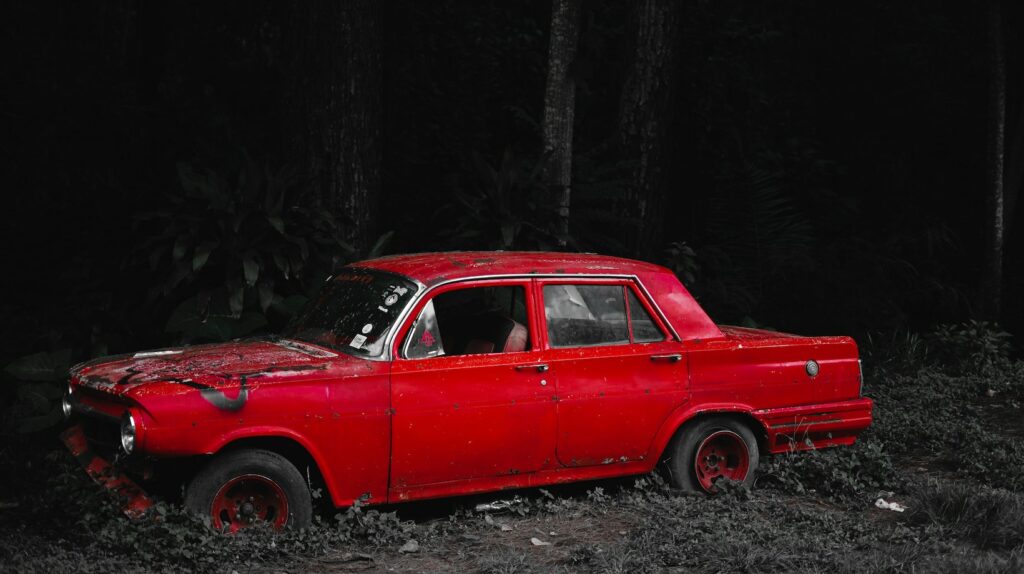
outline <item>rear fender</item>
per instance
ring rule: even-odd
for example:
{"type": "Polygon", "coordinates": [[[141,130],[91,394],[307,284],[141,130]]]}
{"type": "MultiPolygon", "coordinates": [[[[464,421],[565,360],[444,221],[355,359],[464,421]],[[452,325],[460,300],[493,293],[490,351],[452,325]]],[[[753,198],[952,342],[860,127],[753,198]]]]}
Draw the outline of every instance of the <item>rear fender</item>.
{"type": "Polygon", "coordinates": [[[656,464],[661,458],[672,439],[683,425],[698,417],[710,414],[732,414],[739,415],[752,424],[751,429],[760,441],[767,437],[767,430],[761,421],[752,415],[754,409],[749,405],[741,403],[705,403],[698,405],[689,404],[680,406],[670,414],[662,424],[654,439],[648,452],[648,460],[654,460],[656,464]]]}

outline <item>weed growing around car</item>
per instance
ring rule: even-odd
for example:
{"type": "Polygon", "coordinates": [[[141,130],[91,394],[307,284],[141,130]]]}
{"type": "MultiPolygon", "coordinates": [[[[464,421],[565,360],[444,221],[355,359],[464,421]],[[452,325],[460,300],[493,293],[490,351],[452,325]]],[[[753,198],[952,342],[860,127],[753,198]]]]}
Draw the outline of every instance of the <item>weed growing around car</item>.
{"type": "Polygon", "coordinates": [[[1009,361],[1003,351],[953,349],[957,337],[946,333],[928,343],[931,349],[923,360],[921,350],[885,344],[886,354],[867,353],[865,393],[876,399],[875,423],[855,447],[790,454],[766,459],[754,488],[722,484],[722,494],[713,498],[685,495],[670,489],[658,475],[375,509],[357,507],[344,511],[323,510],[311,529],[279,535],[258,528],[230,537],[212,533],[203,521],[171,505],[159,505],[152,520],[125,520],[105,492],[92,484],[57,443],[24,442],[7,444],[0,458],[4,494],[0,525],[0,565],[12,571],[307,571],[634,572],[699,571],[740,572],[1024,572],[1024,420],[1024,363],[1009,361]],[[878,498],[907,506],[903,514],[875,507],[878,498]],[[496,509],[477,511],[475,505],[501,499],[496,509]]]}

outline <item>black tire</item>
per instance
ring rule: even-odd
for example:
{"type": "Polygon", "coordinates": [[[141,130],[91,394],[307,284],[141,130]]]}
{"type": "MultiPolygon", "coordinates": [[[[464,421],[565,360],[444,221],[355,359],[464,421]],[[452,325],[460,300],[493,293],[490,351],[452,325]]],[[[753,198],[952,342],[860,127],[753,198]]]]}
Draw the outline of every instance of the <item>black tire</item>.
{"type": "Polygon", "coordinates": [[[274,452],[258,449],[231,450],[218,455],[197,473],[187,488],[184,501],[185,507],[199,514],[210,517],[215,528],[219,520],[223,524],[225,515],[215,516],[214,507],[215,498],[233,481],[239,481],[244,477],[253,476],[260,486],[268,487],[276,493],[283,493],[287,517],[267,515],[267,521],[273,519],[279,528],[301,529],[310,526],[312,518],[312,502],[308,485],[300,472],[288,459],[274,452]]]}
{"type": "MultiPolygon", "coordinates": [[[[706,473],[704,482],[711,481],[711,488],[706,488],[698,475],[697,450],[706,444],[709,449],[714,449],[714,441],[728,441],[735,442],[738,450],[740,440],[746,451],[746,470],[743,477],[733,476],[734,480],[739,480],[748,486],[753,483],[758,465],[759,451],[757,439],[749,426],[734,418],[721,416],[701,419],[684,425],[678,432],[666,450],[664,462],[672,485],[686,491],[714,494],[716,490],[713,486],[714,479],[708,479],[706,473]]],[[[722,465],[723,470],[731,465],[726,456],[719,461],[725,461],[722,465]]],[[[742,473],[738,461],[731,472],[738,474],[742,473]]]]}

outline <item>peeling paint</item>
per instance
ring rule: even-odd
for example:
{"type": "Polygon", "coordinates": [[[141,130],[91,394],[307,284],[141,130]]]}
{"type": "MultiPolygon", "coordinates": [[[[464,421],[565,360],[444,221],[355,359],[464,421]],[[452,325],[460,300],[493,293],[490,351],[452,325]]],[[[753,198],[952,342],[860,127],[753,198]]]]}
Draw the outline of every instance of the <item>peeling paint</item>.
{"type": "Polygon", "coordinates": [[[249,395],[249,389],[247,386],[247,377],[243,375],[240,379],[238,396],[234,399],[230,399],[221,391],[211,386],[198,383],[188,379],[175,382],[200,390],[200,395],[208,402],[217,408],[231,412],[238,411],[244,406],[248,399],[249,395]]]}

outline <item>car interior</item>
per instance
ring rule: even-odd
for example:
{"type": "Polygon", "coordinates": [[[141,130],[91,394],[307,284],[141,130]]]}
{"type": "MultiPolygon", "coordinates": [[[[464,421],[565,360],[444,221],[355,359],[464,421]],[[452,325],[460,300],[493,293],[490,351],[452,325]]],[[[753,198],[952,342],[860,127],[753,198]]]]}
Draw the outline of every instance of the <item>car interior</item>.
{"type": "Polygon", "coordinates": [[[462,289],[440,294],[433,300],[437,323],[445,355],[461,355],[516,352],[528,350],[531,344],[525,302],[525,289],[520,286],[502,286],[462,289]]]}

